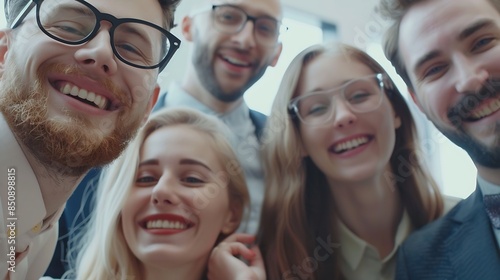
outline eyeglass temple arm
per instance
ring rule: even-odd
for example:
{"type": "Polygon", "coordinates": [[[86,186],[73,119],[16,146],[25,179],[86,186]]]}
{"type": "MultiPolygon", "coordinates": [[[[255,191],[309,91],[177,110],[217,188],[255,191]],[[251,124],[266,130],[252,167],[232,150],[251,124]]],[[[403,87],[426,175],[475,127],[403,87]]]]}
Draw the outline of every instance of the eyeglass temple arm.
{"type": "Polygon", "coordinates": [[[17,27],[21,24],[22,21],[19,19],[22,19],[26,17],[27,15],[36,4],[36,2],[34,1],[30,1],[30,3],[26,5],[13,22],[13,23],[10,28],[13,29],[17,27]]]}

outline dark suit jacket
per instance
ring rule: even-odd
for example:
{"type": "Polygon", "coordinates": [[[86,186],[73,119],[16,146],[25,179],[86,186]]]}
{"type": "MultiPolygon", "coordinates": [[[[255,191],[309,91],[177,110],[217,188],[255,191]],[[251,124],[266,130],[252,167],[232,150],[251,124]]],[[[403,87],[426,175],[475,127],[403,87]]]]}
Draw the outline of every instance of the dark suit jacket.
{"type": "MultiPolygon", "coordinates": [[[[84,228],[90,217],[91,212],[94,207],[94,193],[98,183],[101,168],[94,168],[88,173],[76,189],[68,201],[59,223],[59,238],[54,255],[48,268],[45,275],[55,278],[61,278],[64,273],[68,268],[67,254],[68,252],[68,242],[75,240],[75,236],[84,228]]],[[[254,110],[250,110],[249,116],[255,127],[255,134],[260,141],[267,117],[263,114],[254,110]]],[[[159,98],[152,111],[157,111],[165,106],[165,92],[159,98]]]]}
{"type": "Polygon", "coordinates": [[[500,252],[487,214],[484,207],[481,190],[478,186],[473,194],[461,202],[442,218],[428,225],[409,236],[398,251],[398,257],[396,279],[404,280],[408,279],[442,280],[447,279],[496,280],[500,279],[500,252]]]}

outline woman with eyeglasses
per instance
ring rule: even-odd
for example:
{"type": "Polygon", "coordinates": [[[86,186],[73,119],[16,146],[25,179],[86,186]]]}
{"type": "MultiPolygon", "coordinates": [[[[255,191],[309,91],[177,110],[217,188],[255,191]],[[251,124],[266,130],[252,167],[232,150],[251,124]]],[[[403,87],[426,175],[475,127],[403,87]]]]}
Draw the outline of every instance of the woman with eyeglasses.
{"type": "Polygon", "coordinates": [[[104,171],[97,192],[96,209],[89,224],[89,229],[78,242],[80,246],[76,260],[72,258],[74,268],[65,276],[71,279],[94,280],[110,279],[117,280],[139,279],[143,280],[174,279],[193,280],[208,279],[208,263],[214,247],[218,245],[218,255],[225,255],[216,261],[223,264],[217,269],[224,270],[234,258],[228,251],[241,255],[251,263],[259,261],[259,271],[263,271],[262,262],[258,249],[245,246],[255,241],[252,235],[232,233],[238,228],[249,199],[246,183],[235,154],[229,143],[227,127],[215,118],[191,109],[172,108],[161,110],[153,114],[123,154],[104,171]]]}
{"type": "Polygon", "coordinates": [[[258,240],[266,266],[268,279],[394,279],[397,248],[409,234],[441,216],[456,201],[444,202],[437,185],[421,164],[414,119],[404,99],[381,66],[363,51],[344,44],[314,45],[302,52],[292,61],[285,74],[273,105],[266,129],[263,152],[266,170],[266,189],[258,240]]]}

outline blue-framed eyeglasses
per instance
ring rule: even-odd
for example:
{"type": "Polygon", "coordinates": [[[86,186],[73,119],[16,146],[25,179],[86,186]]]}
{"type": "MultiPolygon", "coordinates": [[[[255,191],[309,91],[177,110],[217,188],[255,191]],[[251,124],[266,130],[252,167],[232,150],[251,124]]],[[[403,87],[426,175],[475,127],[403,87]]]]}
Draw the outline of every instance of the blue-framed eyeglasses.
{"type": "Polygon", "coordinates": [[[159,68],[160,73],[163,70],[180,45],[180,40],[162,27],[146,21],[132,18],[118,18],[106,13],[102,13],[95,7],[83,0],[31,0],[14,21],[11,27],[13,29],[20,25],[32,9],[36,5],[36,20],[41,31],[51,38],[59,42],[70,45],[79,45],[89,41],[96,36],[100,28],[100,23],[104,20],[110,22],[112,26],[109,31],[110,35],[110,42],[113,52],[118,59],[127,64],[138,68],[147,69],[159,68]]]}
{"type": "Polygon", "coordinates": [[[330,121],[334,115],[335,107],[334,99],[336,95],[340,95],[349,109],[357,113],[366,113],[376,110],[381,105],[384,94],[384,83],[387,79],[385,74],[378,73],[351,80],[339,87],[327,90],[308,93],[293,99],[289,102],[288,110],[291,115],[299,118],[302,123],[310,125],[324,125],[330,121]]]}

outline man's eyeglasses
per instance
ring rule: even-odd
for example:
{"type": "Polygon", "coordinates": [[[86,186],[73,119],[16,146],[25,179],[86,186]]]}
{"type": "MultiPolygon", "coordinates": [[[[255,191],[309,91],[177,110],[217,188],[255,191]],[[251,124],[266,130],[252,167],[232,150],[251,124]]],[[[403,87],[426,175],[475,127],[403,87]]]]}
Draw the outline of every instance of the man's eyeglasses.
{"type": "Polygon", "coordinates": [[[309,93],[295,98],[290,101],[288,106],[289,112],[293,115],[298,117],[304,124],[313,125],[323,125],[329,122],[332,118],[336,107],[334,99],[338,94],[350,110],[357,113],[366,113],[376,110],[382,103],[384,92],[384,88],[385,74],[375,74],[351,80],[339,87],[328,90],[309,93]]]}
{"type": "Polygon", "coordinates": [[[248,21],[252,21],[254,25],[254,34],[256,39],[260,44],[270,46],[276,44],[280,33],[286,31],[286,27],[282,26],[281,22],[272,17],[268,16],[254,17],[249,15],[239,7],[225,4],[225,5],[212,5],[214,27],[221,32],[229,34],[235,34],[241,31],[248,21]]]}
{"type": "Polygon", "coordinates": [[[106,13],[102,13],[95,7],[83,0],[32,0],[22,11],[12,24],[11,28],[18,27],[36,4],[36,18],[38,26],[47,36],[59,42],[70,45],[78,45],[90,41],[98,32],[100,28],[100,22],[104,20],[110,22],[112,26],[109,31],[112,49],[116,57],[126,64],[143,69],[151,69],[158,68],[161,72],[180,45],[180,40],[165,29],[150,22],[132,18],[118,18],[106,13]]]}

